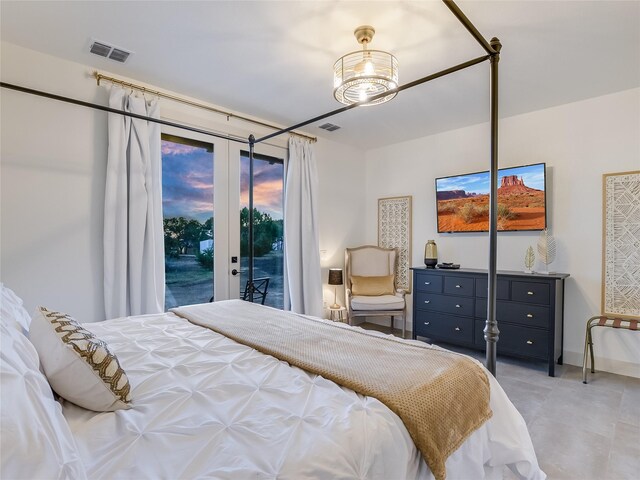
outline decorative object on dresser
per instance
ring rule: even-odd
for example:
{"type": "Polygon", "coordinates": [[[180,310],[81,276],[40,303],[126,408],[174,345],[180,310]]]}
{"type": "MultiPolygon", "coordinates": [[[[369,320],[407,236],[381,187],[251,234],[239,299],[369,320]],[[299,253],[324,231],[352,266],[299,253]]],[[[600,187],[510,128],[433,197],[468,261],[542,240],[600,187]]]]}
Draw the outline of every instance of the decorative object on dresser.
{"type": "Polygon", "coordinates": [[[402,289],[407,293],[411,293],[411,276],[410,271],[412,235],[412,196],[398,197],[382,198],[378,200],[378,246],[385,248],[397,248],[399,256],[396,277],[396,288],[402,289]]]}
{"type": "Polygon", "coordinates": [[[549,274],[549,265],[556,259],[556,240],[552,235],[550,229],[546,228],[540,234],[537,245],[537,250],[541,261],[544,265],[544,271],[537,273],[549,274]]]}
{"type": "Polygon", "coordinates": [[[524,260],[525,269],[525,273],[533,273],[533,268],[535,261],[535,254],[533,249],[531,245],[526,249],[524,260]]]}
{"type": "Polygon", "coordinates": [[[402,335],[405,336],[406,320],[406,310],[405,291],[398,287],[397,278],[398,248],[383,248],[376,246],[368,245],[359,247],[345,249],[345,300],[348,313],[348,321],[351,326],[354,317],[387,316],[391,317],[391,327],[393,328],[395,316],[402,316],[402,335]]]}
{"type": "Polygon", "coordinates": [[[337,301],[337,286],[343,284],[343,274],[342,269],[336,268],[329,268],[328,284],[334,286],[334,303],[329,307],[334,310],[341,308],[337,301]]]}
{"type": "Polygon", "coordinates": [[[428,268],[435,268],[437,264],[437,246],[434,240],[428,240],[425,245],[424,260],[425,266],[428,268]]]}
{"type": "MultiPolygon", "coordinates": [[[[501,354],[548,361],[549,376],[554,376],[555,362],[562,363],[562,348],[564,279],[570,275],[560,273],[543,275],[509,271],[498,271],[496,315],[500,332],[497,350],[501,354]]],[[[413,305],[413,339],[418,336],[482,350],[486,347],[484,332],[487,315],[487,271],[479,269],[433,270],[422,267],[413,267],[415,291],[413,305]]]]}
{"type": "Polygon", "coordinates": [[[602,302],[601,311],[602,315],[621,318],[640,317],[640,250],[638,246],[640,242],[640,170],[630,172],[603,174],[603,235],[602,302]]]}
{"type": "Polygon", "coordinates": [[[458,269],[460,268],[460,264],[448,263],[449,262],[444,262],[442,263],[437,265],[437,268],[442,269],[458,269]]]}

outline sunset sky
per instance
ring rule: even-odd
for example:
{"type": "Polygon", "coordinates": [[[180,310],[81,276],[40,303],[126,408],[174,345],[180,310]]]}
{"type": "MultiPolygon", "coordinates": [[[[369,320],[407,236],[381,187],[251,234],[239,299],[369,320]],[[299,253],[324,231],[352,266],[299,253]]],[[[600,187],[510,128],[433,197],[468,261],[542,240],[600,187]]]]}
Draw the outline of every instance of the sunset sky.
{"type": "MultiPolygon", "coordinates": [[[[165,218],[182,216],[186,218],[192,218],[204,223],[213,213],[213,167],[212,154],[205,149],[162,140],[163,214],[165,218]]],[[[283,165],[278,163],[271,165],[267,162],[256,160],[254,165],[254,202],[257,209],[269,214],[275,219],[282,219],[283,165]]],[[[248,202],[248,158],[243,157],[241,163],[241,205],[245,206],[248,202]]]]}

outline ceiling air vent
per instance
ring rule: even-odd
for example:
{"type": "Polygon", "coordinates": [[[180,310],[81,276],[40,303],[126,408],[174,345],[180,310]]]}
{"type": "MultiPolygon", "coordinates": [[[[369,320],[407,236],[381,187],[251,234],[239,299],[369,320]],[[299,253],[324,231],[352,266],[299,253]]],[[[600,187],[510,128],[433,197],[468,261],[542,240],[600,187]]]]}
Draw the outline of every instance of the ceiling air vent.
{"type": "Polygon", "coordinates": [[[118,47],[115,47],[104,42],[92,40],[89,51],[94,54],[122,63],[126,62],[126,61],[132,52],[127,51],[118,47]]]}
{"type": "Polygon", "coordinates": [[[109,46],[99,42],[93,42],[90,47],[90,52],[92,53],[103,57],[107,57],[110,52],[112,47],[109,46]]]}
{"type": "Polygon", "coordinates": [[[325,124],[319,126],[319,128],[324,129],[331,132],[341,128],[341,127],[334,124],[329,123],[325,123],[325,124]]]}
{"type": "Polygon", "coordinates": [[[123,63],[126,61],[130,54],[131,53],[117,48],[113,48],[108,58],[123,63]]]}

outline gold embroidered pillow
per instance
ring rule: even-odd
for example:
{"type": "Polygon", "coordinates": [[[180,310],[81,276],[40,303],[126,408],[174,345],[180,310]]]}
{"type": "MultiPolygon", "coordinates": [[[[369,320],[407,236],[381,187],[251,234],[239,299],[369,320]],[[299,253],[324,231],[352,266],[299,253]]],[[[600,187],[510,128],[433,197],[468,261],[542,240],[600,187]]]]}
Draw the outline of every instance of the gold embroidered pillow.
{"type": "Polygon", "coordinates": [[[129,381],[116,356],[110,350],[106,343],[84,328],[73,318],[65,314],[38,307],[33,317],[30,332],[30,338],[38,353],[45,374],[52,388],[58,395],[75,404],[94,411],[111,411],[130,408],[130,386],[129,381]]]}
{"type": "Polygon", "coordinates": [[[384,276],[351,276],[352,290],[352,294],[355,296],[369,296],[392,295],[394,294],[394,274],[384,276]]]}

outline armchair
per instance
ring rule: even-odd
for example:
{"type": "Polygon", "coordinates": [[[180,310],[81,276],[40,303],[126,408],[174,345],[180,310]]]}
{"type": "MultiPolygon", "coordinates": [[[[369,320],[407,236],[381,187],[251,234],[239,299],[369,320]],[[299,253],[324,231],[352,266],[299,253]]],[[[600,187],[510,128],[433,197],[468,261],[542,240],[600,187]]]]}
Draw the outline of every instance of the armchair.
{"type": "Polygon", "coordinates": [[[406,310],[405,291],[396,287],[396,276],[398,257],[398,250],[394,248],[385,248],[368,245],[354,248],[346,248],[345,253],[345,299],[349,324],[351,325],[354,317],[383,316],[390,316],[392,329],[395,316],[402,316],[402,333],[404,338],[406,325],[406,310]]]}

